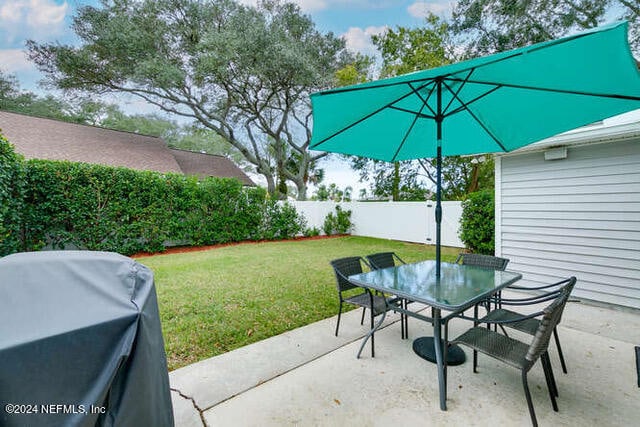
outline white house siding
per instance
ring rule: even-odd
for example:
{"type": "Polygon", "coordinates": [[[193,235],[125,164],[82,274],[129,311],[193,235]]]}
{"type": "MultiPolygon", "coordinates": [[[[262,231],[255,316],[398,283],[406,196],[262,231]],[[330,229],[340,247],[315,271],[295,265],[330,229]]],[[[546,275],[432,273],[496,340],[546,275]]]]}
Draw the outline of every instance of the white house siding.
{"type": "Polygon", "coordinates": [[[510,259],[509,269],[523,272],[523,284],[544,284],[573,275],[579,278],[573,296],[586,299],[640,308],[640,139],[587,145],[568,145],[567,159],[544,161],[544,151],[530,152],[499,157],[496,163],[496,254],[510,259]]]}

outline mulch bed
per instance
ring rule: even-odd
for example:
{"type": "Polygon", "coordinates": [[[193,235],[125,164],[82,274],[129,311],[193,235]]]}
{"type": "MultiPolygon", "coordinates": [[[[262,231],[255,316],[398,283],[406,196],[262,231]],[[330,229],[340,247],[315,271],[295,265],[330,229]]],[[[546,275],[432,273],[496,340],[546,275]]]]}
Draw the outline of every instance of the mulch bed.
{"type": "Polygon", "coordinates": [[[246,245],[269,242],[289,242],[309,240],[319,240],[336,238],[345,236],[345,234],[340,235],[301,237],[297,237],[292,239],[278,240],[261,240],[251,241],[235,242],[204,246],[173,247],[165,249],[164,251],[155,253],[143,252],[129,256],[132,258],[139,258],[158,255],[164,255],[180,253],[184,253],[204,251],[212,249],[231,246],[246,245]]]}

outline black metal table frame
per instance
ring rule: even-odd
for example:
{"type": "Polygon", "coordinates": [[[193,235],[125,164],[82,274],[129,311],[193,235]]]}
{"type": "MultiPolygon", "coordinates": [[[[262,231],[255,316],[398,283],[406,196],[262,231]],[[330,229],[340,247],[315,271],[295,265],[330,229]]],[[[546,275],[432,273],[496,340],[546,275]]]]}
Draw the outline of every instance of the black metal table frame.
{"type": "MultiPolygon", "coordinates": [[[[432,311],[432,317],[425,316],[413,311],[397,306],[392,306],[386,305],[388,309],[422,320],[432,323],[434,330],[434,343],[437,363],[439,388],[440,404],[441,410],[446,411],[447,385],[447,364],[444,356],[444,349],[448,347],[448,322],[459,314],[485,300],[510,285],[521,279],[522,276],[518,274],[514,279],[505,282],[487,292],[481,294],[461,305],[455,306],[451,306],[444,304],[437,304],[432,301],[425,301],[414,295],[397,295],[397,296],[425,304],[431,307],[432,311]],[[442,318],[441,311],[443,309],[451,313],[442,318]],[[444,340],[442,336],[442,328],[444,325],[444,340]]],[[[357,354],[358,359],[364,347],[369,338],[380,328],[386,317],[387,311],[383,312],[379,320],[364,338],[357,354]]],[[[389,293],[390,289],[380,286],[359,284],[355,283],[359,286],[366,287],[370,289],[389,293]]],[[[474,312],[474,317],[478,314],[474,312]]]]}

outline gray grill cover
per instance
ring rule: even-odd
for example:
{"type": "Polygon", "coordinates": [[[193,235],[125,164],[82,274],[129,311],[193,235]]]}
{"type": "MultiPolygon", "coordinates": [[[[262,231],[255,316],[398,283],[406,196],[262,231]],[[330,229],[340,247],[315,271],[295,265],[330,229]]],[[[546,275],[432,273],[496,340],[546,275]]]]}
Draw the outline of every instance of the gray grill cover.
{"type": "Polygon", "coordinates": [[[78,251],[16,253],[0,259],[0,426],[170,426],[174,424],[166,360],[152,272],[132,259],[113,253],[78,251]],[[15,410],[29,414],[7,413],[15,410]]]}

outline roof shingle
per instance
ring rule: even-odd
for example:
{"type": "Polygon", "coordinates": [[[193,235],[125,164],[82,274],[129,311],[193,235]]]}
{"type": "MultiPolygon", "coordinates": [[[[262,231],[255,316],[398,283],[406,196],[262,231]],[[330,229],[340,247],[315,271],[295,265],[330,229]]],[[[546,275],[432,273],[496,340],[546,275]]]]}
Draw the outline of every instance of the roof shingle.
{"type": "Polygon", "coordinates": [[[230,177],[239,179],[244,185],[255,186],[255,184],[237,165],[228,158],[224,156],[201,153],[171,148],[170,150],[185,175],[195,175],[201,178],[210,177],[230,177]]]}
{"type": "Polygon", "coordinates": [[[173,149],[169,149],[161,138],[133,133],[65,122],[52,119],[35,117],[0,110],[0,130],[15,147],[16,151],[28,159],[64,160],[130,168],[130,169],[155,171],[164,173],[171,172],[189,175],[225,177],[237,178],[245,185],[256,186],[249,177],[229,159],[223,156],[218,156],[173,149]]]}

